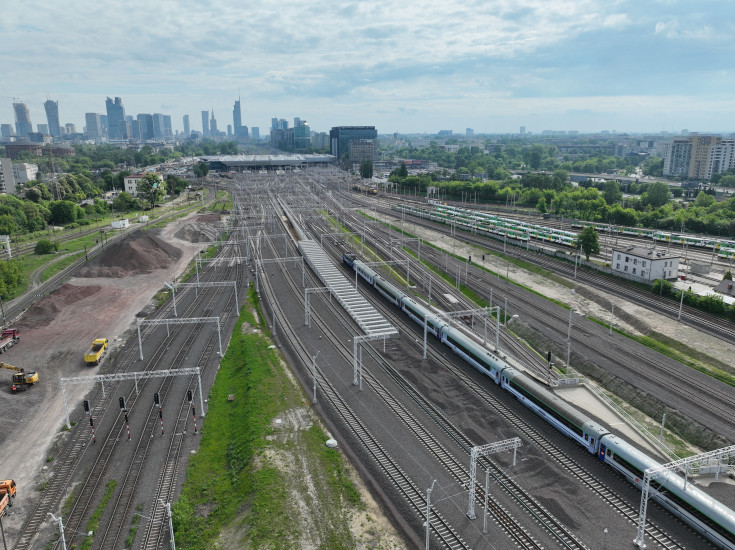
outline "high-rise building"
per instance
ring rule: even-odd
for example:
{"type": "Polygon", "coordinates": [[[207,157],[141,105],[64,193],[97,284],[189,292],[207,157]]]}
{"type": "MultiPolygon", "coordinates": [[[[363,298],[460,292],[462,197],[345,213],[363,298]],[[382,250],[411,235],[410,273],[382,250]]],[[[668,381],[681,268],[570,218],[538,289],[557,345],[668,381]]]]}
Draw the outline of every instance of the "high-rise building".
{"type": "Polygon", "coordinates": [[[55,137],[60,135],[59,113],[58,108],[58,101],[52,101],[50,99],[44,102],[44,108],[45,108],[49,131],[50,135],[55,137]]]}
{"type": "Polygon", "coordinates": [[[154,139],[160,139],[164,138],[165,133],[164,124],[164,115],[159,113],[155,113],[152,115],[153,123],[153,135],[154,139]]]}
{"type": "Polygon", "coordinates": [[[24,103],[13,103],[13,107],[15,112],[15,116],[16,134],[20,137],[26,137],[33,131],[28,108],[24,103]]]}
{"type": "Polygon", "coordinates": [[[207,111],[201,111],[202,123],[202,129],[203,127],[202,133],[204,137],[208,137],[210,135],[209,122],[209,112],[207,111]]]}
{"type": "Polygon", "coordinates": [[[307,122],[303,121],[299,118],[294,119],[295,124],[294,129],[294,150],[301,152],[307,151],[311,144],[311,134],[309,126],[307,122]]]}
{"type": "Polygon", "coordinates": [[[210,135],[215,137],[218,133],[217,123],[214,114],[213,110],[212,108],[211,115],[209,126],[210,135]]]}
{"type": "Polygon", "coordinates": [[[188,137],[191,135],[190,123],[190,119],[188,114],[183,116],[183,131],[185,136],[188,137]]]}
{"type": "Polygon", "coordinates": [[[707,179],[709,161],[712,147],[719,144],[722,140],[721,136],[705,135],[694,135],[689,137],[692,144],[691,156],[689,164],[689,170],[688,177],[697,180],[703,180],[707,179]]]}
{"type": "Polygon", "coordinates": [[[288,128],[288,121],[285,119],[279,119],[278,122],[278,128],[280,128],[282,130],[287,130],[288,128]]]}
{"type": "Polygon", "coordinates": [[[106,108],[108,123],[108,135],[110,140],[118,140],[127,139],[125,121],[125,111],[120,97],[115,97],[114,102],[110,97],[106,97],[106,108]]]}
{"type": "Polygon", "coordinates": [[[37,129],[38,133],[41,133],[47,135],[51,135],[49,132],[49,128],[48,124],[37,124],[37,129]]]}
{"type": "Polygon", "coordinates": [[[170,115],[163,115],[163,122],[164,138],[173,138],[172,120],[170,115]]]}
{"type": "Polygon", "coordinates": [[[235,102],[233,110],[233,129],[235,136],[241,136],[242,131],[241,102],[239,96],[235,102]]]}
{"type": "Polygon", "coordinates": [[[377,140],[377,132],[374,126],[342,126],[340,127],[333,127],[330,131],[330,153],[336,157],[341,162],[346,162],[348,166],[351,160],[349,156],[350,151],[349,146],[349,142],[355,140],[377,140]]]}
{"type": "Polygon", "coordinates": [[[359,170],[361,163],[365,161],[374,162],[375,154],[375,140],[371,139],[355,139],[349,141],[349,165],[352,170],[359,170]]]}
{"type": "Polygon", "coordinates": [[[154,139],[154,129],[153,116],[150,114],[137,114],[137,120],[140,126],[140,130],[141,140],[150,140],[154,139]]]}
{"type": "Polygon", "coordinates": [[[131,131],[130,136],[133,140],[141,140],[141,127],[140,122],[136,119],[132,119],[132,116],[130,121],[126,121],[126,124],[129,125],[131,131]]]}
{"type": "Polygon", "coordinates": [[[675,139],[671,142],[663,144],[663,156],[664,160],[663,173],[664,176],[686,176],[689,172],[689,164],[691,156],[692,146],[691,141],[687,138],[675,139]]]}
{"type": "Polygon", "coordinates": [[[525,136],[526,132],[526,128],[525,126],[521,126],[520,129],[520,135],[525,136]]]}
{"type": "Polygon", "coordinates": [[[15,132],[12,125],[10,124],[1,124],[0,127],[0,131],[2,135],[3,138],[8,138],[15,135],[15,132]]]}
{"type": "Polygon", "coordinates": [[[16,191],[16,184],[13,172],[12,164],[10,158],[0,158],[0,193],[7,194],[14,194],[16,191]]]}
{"type": "Polygon", "coordinates": [[[473,136],[474,134],[474,129],[470,128],[466,128],[466,136],[473,136]]]}
{"type": "Polygon", "coordinates": [[[723,139],[720,143],[710,148],[710,157],[707,170],[707,180],[711,179],[714,175],[722,173],[730,169],[735,168],[735,139],[723,139]]]}
{"type": "Polygon", "coordinates": [[[250,133],[253,140],[260,140],[259,127],[253,127],[250,129],[250,133]]]}
{"type": "Polygon", "coordinates": [[[232,124],[227,124],[227,136],[232,136],[233,134],[232,124]]]}
{"type": "Polygon", "coordinates": [[[278,118],[274,117],[271,120],[271,129],[275,129],[279,128],[278,122],[278,118]]]}
{"type": "Polygon", "coordinates": [[[77,133],[76,129],[76,125],[72,123],[66,123],[65,126],[66,134],[73,134],[77,133]]]}
{"type": "Polygon", "coordinates": [[[89,139],[100,140],[103,136],[103,131],[99,113],[85,113],[85,130],[86,135],[89,139]]]}

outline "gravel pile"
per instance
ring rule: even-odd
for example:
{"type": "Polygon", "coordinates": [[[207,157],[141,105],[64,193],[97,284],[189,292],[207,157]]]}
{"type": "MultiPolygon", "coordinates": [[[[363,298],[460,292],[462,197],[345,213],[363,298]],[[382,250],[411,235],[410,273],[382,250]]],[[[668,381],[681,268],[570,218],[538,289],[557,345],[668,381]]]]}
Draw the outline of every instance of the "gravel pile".
{"type": "Polygon", "coordinates": [[[134,275],[151,273],[155,269],[169,268],[181,255],[181,250],[161,239],[157,234],[150,232],[142,234],[137,232],[120,242],[109,246],[86,266],[80,270],[78,277],[95,277],[118,278],[134,275]]]}
{"type": "Polygon", "coordinates": [[[43,326],[47,325],[56,318],[59,313],[65,308],[83,299],[98,293],[103,288],[98,285],[82,286],[78,286],[70,284],[65,284],[53,293],[45,297],[36,303],[25,312],[17,326],[20,328],[27,328],[43,326]]]}

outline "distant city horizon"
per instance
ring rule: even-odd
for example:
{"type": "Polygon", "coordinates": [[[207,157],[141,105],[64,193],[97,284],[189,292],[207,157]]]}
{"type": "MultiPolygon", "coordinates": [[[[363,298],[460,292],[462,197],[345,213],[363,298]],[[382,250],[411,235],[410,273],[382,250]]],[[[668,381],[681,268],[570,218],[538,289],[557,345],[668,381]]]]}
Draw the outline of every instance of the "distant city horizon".
{"type": "MultiPolygon", "coordinates": [[[[369,120],[342,120],[338,122],[325,122],[324,127],[317,127],[302,111],[289,118],[278,112],[266,117],[261,124],[250,122],[246,105],[241,99],[241,120],[242,126],[259,128],[261,138],[265,138],[271,126],[270,120],[274,117],[287,120],[291,127],[294,119],[300,119],[309,123],[312,131],[328,132],[331,127],[342,125],[375,125],[379,135],[389,135],[397,133],[403,135],[437,135],[449,131],[454,136],[466,136],[469,128],[474,136],[485,135],[528,135],[539,136],[545,133],[554,133],[562,135],[598,135],[602,134],[655,135],[685,135],[689,133],[724,135],[735,134],[735,129],[717,130],[684,127],[641,130],[627,130],[623,128],[603,128],[591,129],[540,127],[536,129],[527,123],[501,129],[488,130],[466,125],[455,129],[448,125],[431,128],[411,130],[392,130],[388,128],[382,129],[379,124],[369,120]]],[[[27,106],[33,127],[32,132],[36,132],[39,124],[48,128],[47,114],[44,108],[45,104],[56,103],[56,115],[61,127],[70,123],[75,126],[80,134],[85,126],[85,113],[105,114],[105,99],[112,96],[105,96],[100,102],[102,108],[97,110],[87,109],[80,115],[76,114],[70,119],[65,116],[68,111],[60,100],[49,94],[44,94],[45,100],[36,106],[14,97],[27,106]]],[[[234,128],[233,113],[237,96],[230,107],[221,109],[203,108],[175,115],[165,112],[161,113],[171,117],[173,134],[183,133],[184,129],[183,117],[189,115],[191,131],[203,132],[199,116],[201,112],[206,111],[216,117],[220,131],[226,131],[228,125],[234,128]]],[[[7,98],[7,106],[0,105],[0,124],[9,124],[15,129],[16,119],[11,98],[7,98]]],[[[141,114],[152,114],[163,109],[134,110],[128,107],[123,96],[114,96],[121,97],[126,115],[134,118],[141,114]]],[[[359,119],[365,118],[366,114],[362,112],[359,119]]]]}

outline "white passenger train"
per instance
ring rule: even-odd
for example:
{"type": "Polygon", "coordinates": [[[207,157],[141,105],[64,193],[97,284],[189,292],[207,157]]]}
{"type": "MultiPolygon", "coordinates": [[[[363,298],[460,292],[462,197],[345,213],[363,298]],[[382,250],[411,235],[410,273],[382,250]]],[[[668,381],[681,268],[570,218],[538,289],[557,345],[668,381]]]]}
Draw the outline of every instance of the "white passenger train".
{"type": "MultiPolygon", "coordinates": [[[[645,469],[658,467],[660,464],[577,409],[522,372],[509,366],[503,359],[475,341],[460,329],[450,326],[449,322],[403,292],[351,254],[343,254],[343,261],[354,270],[383,296],[422,326],[426,323],[428,331],[476,369],[489,377],[504,390],[510,393],[549,423],[614,469],[641,490],[645,469]]],[[[735,550],[735,512],[689,483],[685,490],[684,479],[673,473],[665,473],[651,483],[651,497],[719,547],[735,550]]]]}

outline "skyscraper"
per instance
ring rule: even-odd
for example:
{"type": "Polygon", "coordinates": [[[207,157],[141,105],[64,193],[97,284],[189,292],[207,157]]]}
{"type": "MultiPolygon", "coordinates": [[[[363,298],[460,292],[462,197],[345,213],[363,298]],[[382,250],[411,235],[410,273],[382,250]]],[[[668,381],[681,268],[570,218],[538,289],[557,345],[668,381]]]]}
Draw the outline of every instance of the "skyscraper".
{"type": "Polygon", "coordinates": [[[240,98],[234,103],[233,114],[233,129],[235,136],[239,136],[242,132],[241,127],[242,129],[241,106],[240,98]]]}
{"type": "Polygon", "coordinates": [[[202,123],[202,133],[204,137],[208,137],[210,135],[209,124],[209,112],[207,111],[201,111],[202,123]]]}
{"type": "Polygon", "coordinates": [[[172,121],[170,115],[163,115],[163,122],[164,138],[173,138],[172,121]]]}
{"type": "Polygon", "coordinates": [[[153,121],[153,137],[156,139],[162,139],[164,136],[164,115],[159,113],[155,113],[152,115],[153,121]]]}
{"type": "Polygon", "coordinates": [[[260,140],[259,127],[253,127],[250,129],[251,135],[253,140],[260,140]]]}
{"type": "Polygon", "coordinates": [[[125,111],[120,97],[115,97],[114,102],[110,97],[106,97],[106,109],[108,121],[108,135],[111,140],[125,139],[127,136],[125,132],[126,127],[124,123],[125,111]]]}
{"type": "Polygon", "coordinates": [[[214,114],[213,109],[211,112],[211,116],[209,126],[210,135],[212,136],[216,136],[218,132],[217,123],[214,114]]]}
{"type": "Polygon", "coordinates": [[[190,126],[190,121],[189,116],[188,114],[183,116],[183,131],[185,135],[185,136],[189,137],[191,133],[190,126]]]}
{"type": "Polygon", "coordinates": [[[99,113],[85,113],[85,122],[86,128],[85,132],[88,138],[91,139],[97,140],[103,137],[103,131],[99,113]]]}
{"type": "Polygon", "coordinates": [[[138,114],[137,117],[140,127],[140,134],[142,140],[150,140],[154,138],[154,131],[153,116],[149,114],[138,114]]]}
{"type": "Polygon", "coordinates": [[[11,124],[1,124],[0,127],[0,132],[2,133],[2,137],[7,138],[15,135],[15,132],[11,124]]]}
{"type": "Polygon", "coordinates": [[[16,134],[21,137],[26,137],[33,131],[28,108],[24,103],[13,103],[13,107],[15,112],[16,126],[16,134]]]}
{"type": "Polygon", "coordinates": [[[330,151],[340,162],[349,161],[350,149],[349,143],[354,140],[370,140],[374,142],[377,140],[377,132],[374,126],[343,126],[339,127],[333,127],[330,131],[330,151]]]}
{"type": "Polygon", "coordinates": [[[44,106],[48,123],[49,131],[50,136],[60,136],[60,130],[58,106],[58,101],[52,101],[50,99],[44,102],[44,106]]]}

